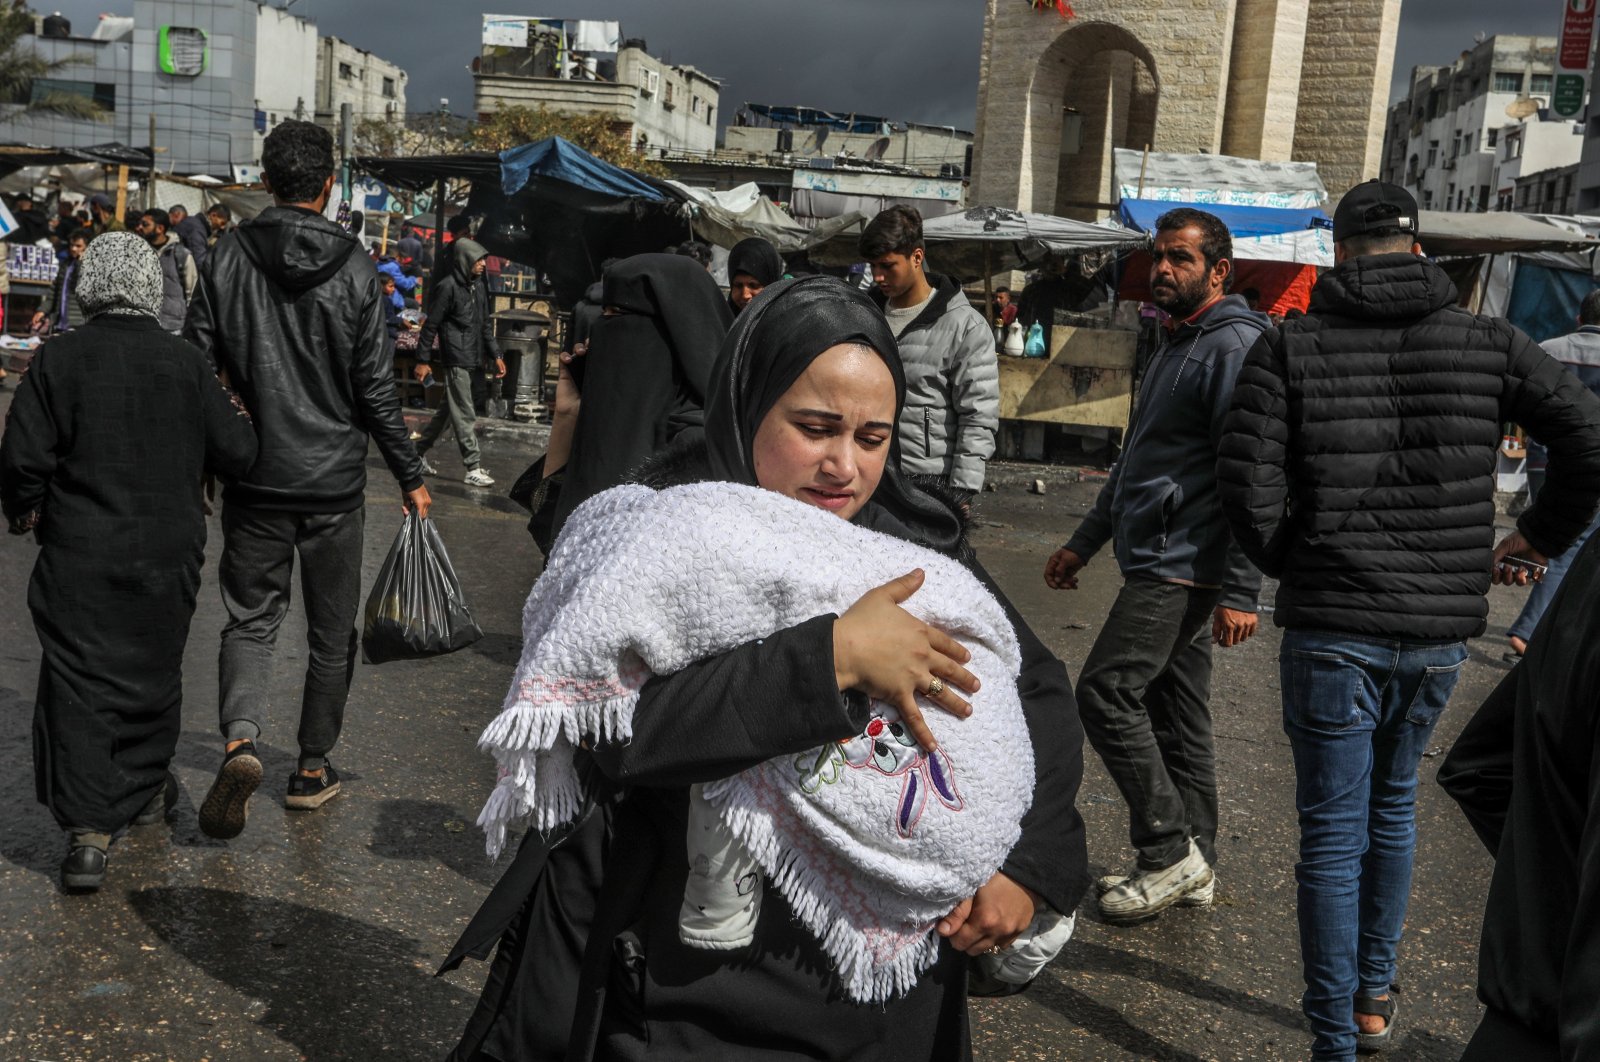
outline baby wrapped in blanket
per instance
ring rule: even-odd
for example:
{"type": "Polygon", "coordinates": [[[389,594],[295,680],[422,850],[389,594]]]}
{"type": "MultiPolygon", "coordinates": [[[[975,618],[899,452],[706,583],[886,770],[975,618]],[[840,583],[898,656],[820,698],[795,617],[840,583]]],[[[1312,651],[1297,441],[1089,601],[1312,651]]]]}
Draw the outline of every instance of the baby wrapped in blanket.
{"type": "Polygon", "coordinates": [[[931,756],[917,746],[890,707],[874,703],[862,733],[798,756],[779,758],[695,789],[690,806],[690,876],[680,928],[685,939],[704,946],[737,947],[753,938],[763,881],[779,891],[835,964],[846,993],[856,1000],[878,1002],[909,989],[937,955],[936,922],[991,879],[1015,843],[1034,788],[1033,752],[1015,685],[1021,656],[1006,614],[979,580],[957,561],[774,492],[733,483],[709,482],[658,490],[621,486],[590,499],[573,514],[524,610],[524,652],[503,710],[479,742],[498,762],[500,778],[480,817],[492,855],[504,845],[506,826],[525,815],[546,830],[575,815],[581,796],[571,754],[583,739],[625,743],[644,682],[826,613],[842,614],[865,593],[918,567],[926,583],[902,608],[958,640],[972,654],[966,668],[982,681],[966,720],[931,711],[926,716],[940,746],[931,756]]]}

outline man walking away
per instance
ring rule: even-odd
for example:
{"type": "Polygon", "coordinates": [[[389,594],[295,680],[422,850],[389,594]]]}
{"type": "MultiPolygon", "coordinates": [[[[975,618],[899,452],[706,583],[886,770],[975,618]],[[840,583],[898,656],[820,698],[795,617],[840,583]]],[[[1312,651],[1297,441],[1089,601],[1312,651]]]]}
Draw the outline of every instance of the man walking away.
{"type": "Polygon", "coordinates": [[[172,227],[171,231],[189,252],[197,264],[203,261],[209,248],[208,238],[209,228],[206,222],[200,218],[190,214],[183,204],[174,204],[168,211],[172,227]]]}
{"type": "Polygon", "coordinates": [[[1232,541],[1218,501],[1216,479],[1217,444],[1239,367],[1269,321],[1226,290],[1232,271],[1232,234],[1212,214],[1182,207],[1158,218],[1150,282],[1154,300],[1172,319],[1154,356],[1123,453],[1081,527],[1047,564],[1044,581],[1054,589],[1076,589],[1078,573],[1109,539],[1125,581],[1081,671],[1076,693],[1087,735],[1130,808],[1130,841],[1138,854],[1132,871],[1099,879],[1101,915],[1113,925],[1145,921],[1174,904],[1209,908],[1214,900],[1218,804],[1209,698],[1213,644],[1234,647],[1254,635],[1260,578],[1232,541]]]}
{"type": "Polygon", "coordinates": [[[474,430],[475,414],[472,393],[472,372],[487,365],[495,377],[504,376],[505,368],[493,330],[486,287],[480,280],[485,269],[487,251],[472,239],[461,238],[452,243],[450,268],[430,289],[425,323],[419,338],[415,377],[424,384],[432,374],[433,341],[437,335],[445,374],[445,399],[415,446],[428,474],[436,474],[424,456],[448,426],[453,426],[466,472],[464,482],[471,487],[488,487],[495,482],[480,464],[480,450],[474,430]]]}
{"type": "Polygon", "coordinates": [[[1399,186],[1371,180],[1345,194],[1334,215],[1335,265],[1315,287],[1309,314],[1269,333],[1253,348],[1241,372],[1222,440],[1218,474],[1224,511],[1243,550],[1280,583],[1274,618],[1284,630],[1280,659],[1284,725],[1295,762],[1301,850],[1295,873],[1307,1014],[1316,1060],[1345,1060],[1393,1042],[1396,958],[1409,895],[1415,839],[1414,797],[1419,762],[1468,655],[1464,641],[1485,631],[1490,580],[1527,582],[1526,563],[1561,554],[1588,524],[1600,499],[1600,401],[1527,337],[1503,320],[1473,315],[1457,306],[1457,291],[1443,270],[1420,256],[1417,202],[1399,186]],[[1495,471],[1502,423],[1519,422],[1547,443],[1552,459],[1545,489],[1497,548],[1493,539],[1495,471]]]}
{"type": "MultiPolygon", "coordinates": [[[[1583,301],[1580,308],[1578,330],[1570,335],[1546,341],[1543,346],[1547,353],[1559,361],[1593,393],[1600,397],[1600,291],[1593,291],[1583,301]]],[[[1510,657],[1521,657],[1526,651],[1529,640],[1562,583],[1574,557],[1600,526],[1598,515],[1580,535],[1572,547],[1560,555],[1552,557],[1547,572],[1532,589],[1518,616],[1509,629],[1510,657]]],[[[1543,446],[1535,439],[1529,439],[1529,466],[1537,461],[1542,466],[1546,458],[1543,446]]],[[[1536,497],[1543,481],[1542,471],[1536,478],[1530,473],[1530,500],[1536,497]]]]}
{"type": "Polygon", "coordinates": [[[994,453],[999,421],[998,367],[994,336],[982,313],[973,307],[953,278],[926,274],[921,215],[914,209],[900,204],[881,211],[865,229],[859,241],[859,254],[870,263],[876,288],[873,294],[898,339],[906,377],[906,399],[898,426],[902,470],[948,490],[964,505],[982,489],[987,461],[994,453]]]}
{"type": "Polygon", "coordinates": [[[146,211],[141,215],[138,226],[138,234],[146,239],[157,253],[163,279],[163,295],[159,321],[163,330],[176,334],[182,331],[187,308],[196,285],[198,273],[194,258],[171,232],[172,225],[167,212],[157,208],[146,211]]]}
{"type": "Polygon", "coordinates": [[[226,486],[222,516],[224,544],[218,575],[228,619],[222,633],[220,657],[220,721],[225,744],[225,759],[198,818],[210,837],[236,837],[244,826],[249,799],[263,770],[254,745],[267,707],[277,633],[289,606],[291,573],[298,553],[307,622],[309,659],[300,712],[298,765],[288,782],[287,805],[294,810],[317,808],[339,790],[339,777],[326,758],[341,730],[355,660],[369,432],[401,490],[403,507],[426,518],[431,504],[418,459],[407,438],[393,381],[377,275],[357,239],[323,216],[334,178],[332,137],[313,123],[290,120],[277,126],[263,144],[263,177],[277,204],[217,242],[204,263],[184,334],[207,353],[254,414],[261,453],[248,475],[226,486]]]}

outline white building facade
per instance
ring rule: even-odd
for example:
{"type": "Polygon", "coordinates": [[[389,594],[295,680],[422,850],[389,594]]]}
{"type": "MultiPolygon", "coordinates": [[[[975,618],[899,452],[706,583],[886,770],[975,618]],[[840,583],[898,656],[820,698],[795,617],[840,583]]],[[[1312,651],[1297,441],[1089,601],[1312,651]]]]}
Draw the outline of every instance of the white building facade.
{"type": "Polygon", "coordinates": [[[318,42],[318,57],[316,71],[316,120],[338,135],[341,107],[350,103],[354,121],[358,123],[365,119],[402,123],[407,111],[407,73],[397,65],[336,37],[321,37],[318,42]]]}
{"type": "Polygon", "coordinates": [[[1450,65],[1414,69],[1409,96],[1389,108],[1381,171],[1383,179],[1407,187],[1424,209],[1463,212],[1495,210],[1519,177],[1577,162],[1582,143],[1581,126],[1557,118],[1549,111],[1557,43],[1553,37],[1499,35],[1485,39],[1450,65]],[[1501,142],[1508,135],[1514,142],[1509,148],[1501,142]]]}

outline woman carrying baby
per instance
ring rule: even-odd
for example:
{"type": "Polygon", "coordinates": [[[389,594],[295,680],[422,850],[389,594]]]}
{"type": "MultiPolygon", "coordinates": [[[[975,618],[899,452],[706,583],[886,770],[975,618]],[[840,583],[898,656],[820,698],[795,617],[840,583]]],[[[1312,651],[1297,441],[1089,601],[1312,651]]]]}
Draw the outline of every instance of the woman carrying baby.
{"type": "MultiPolygon", "coordinates": [[[[497,850],[508,824],[527,814],[542,831],[563,829],[608,791],[609,838],[566,1057],[574,1059],[968,1058],[968,957],[1001,952],[1020,936],[1041,937],[1075,907],[1086,881],[1083,825],[1073,805],[1081,774],[1081,733],[1065,669],[1033,635],[971,555],[955,508],[909,485],[896,471],[893,429],[905,389],[893,334],[867,298],[828,277],[775,283],[742,313],[713,371],[703,440],[651,462],[637,484],[602,493],[575,512],[525,610],[525,653],[505,709],[481,740],[501,765],[501,779],[480,820],[497,850]]],[[[460,1058],[524,1058],[500,1041],[456,1054],[460,1058]]]]}

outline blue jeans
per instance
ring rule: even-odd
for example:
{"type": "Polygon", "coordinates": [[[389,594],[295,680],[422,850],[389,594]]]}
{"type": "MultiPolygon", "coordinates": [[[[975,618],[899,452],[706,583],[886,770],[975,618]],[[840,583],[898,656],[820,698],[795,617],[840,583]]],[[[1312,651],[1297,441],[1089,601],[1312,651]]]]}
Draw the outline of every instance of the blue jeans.
{"type": "Polygon", "coordinates": [[[1314,1033],[1314,1060],[1354,1059],[1357,1031],[1353,1013],[1353,998],[1383,996],[1395,979],[1397,951],[1409,897],[1415,839],[1414,802],[1419,761],[1468,655],[1464,644],[1424,645],[1316,631],[1290,630],[1283,635],[1280,663],[1285,729],[1291,743],[1296,770],[1296,801],[1301,833],[1297,899],[1306,993],[1302,1005],[1314,1033]]]}

